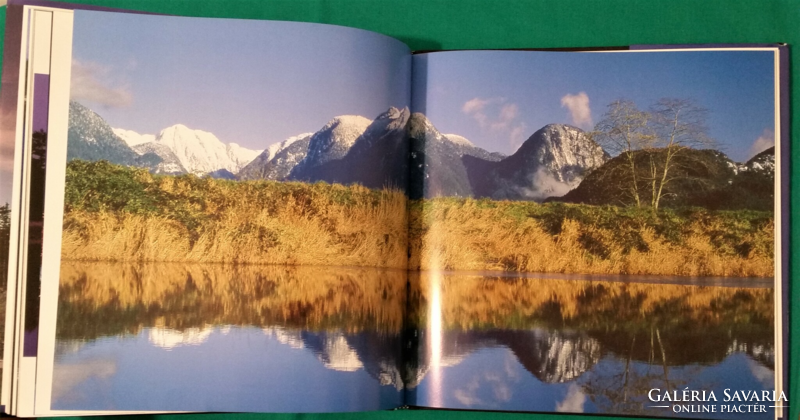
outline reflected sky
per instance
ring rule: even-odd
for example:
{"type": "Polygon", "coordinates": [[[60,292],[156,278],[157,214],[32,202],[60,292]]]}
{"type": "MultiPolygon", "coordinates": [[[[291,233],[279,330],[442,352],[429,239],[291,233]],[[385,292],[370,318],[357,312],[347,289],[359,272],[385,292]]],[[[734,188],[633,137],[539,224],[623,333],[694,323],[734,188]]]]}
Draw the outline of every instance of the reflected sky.
{"type": "MultiPolygon", "coordinates": [[[[531,275],[513,278],[482,273],[421,273],[418,279],[419,289],[412,291],[411,302],[419,305],[417,322],[422,326],[416,383],[410,383],[409,400],[412,405],[467,409],[617,414],[644,416],[671,416],[725,419],[726,413],[675,414],[668,409],[653,409],[646,395],[651,388],[713,390],[721,397],[724,389],[770,390],[774,389],[773,290],[758,282],[753,288],[714,285],[715,281],[671,285],[666,277],[657,283],[593,280],[541,279],[531,275]]],[[[742,418],[771,418],[771,413],[741,414],[742,418]]]]}
{"type": "Polygon", "coordinates": [[[54,373],[53,408],[67,410],[131,410],[313,412],[372,410],[392,408],[401,404],[402,393],[397,384],[387,381],[383,384],[366,369],[359,355],[341,333],[307,333],[277,329],[223,326],[185,332],[159,328],[144,328],[135,336],[104,338],[81,344],[66,342],[60,344],[54,373]]]}
{"type": "Polygon", "coordinates": [[[771,389],[774,379],[773,290],[769,288],[724,287],[677,284],[497,276],[469,273],[410,273],[396,270],[332,267],[225,266],[221,265],[77,263],[62,263],[52,408],[64,410],[126,410],[320,412],[388,409],[405,404],[451,408],[666,416],[647,407],[647,391],[652,388],[673,389],[771,389]]]}
{"type": "MultiPolygon", "coordinates": [[[[466,356],[456,364],[443,368],[440,374],[441,387],[445,390],[439,397],[443,407],[469,409],[551,412],[594,413],[613,413],[652,416],[675,416],[669,409],[650,409],[646,394],[651,386],[666,390],[661,372],[655,367],[636,361],[629,369],[635,372],[638,387],[631,384],[626,401],[622,401],[624,377],[625,363],[612,355],[606,355],[578,379],[562,382],[548,383],[529,373],[510,348],[499,346],[483,348],[466,356]]],[[[674,387],[697,389],[720,388],[716,392],[721,400],[723,388],[756,390],[773,389],[774,373],[743,353],[733,353],[714,366],[692,365],[674,367],[670,371],[674,387]]],[[[429,380],[423,379],[417,389],[417,395],[428,395],[431,385],[429,380]]],[[[772,412],[759,415],[740,415],[744,418],[772,418],[772,412]]],[[[727,418],[725,414],[715,416],[705,413],[693,417],[704,418],[727,418]]],[[[424,398],[418,402],[424,404],[424,398]]]]}
{"type": "Polygon", "coordinates": [[[62,263],[52,408],[64,410],[323,412],[389,409],[403,404],[403,376],[401,334],[407,279],[404,271],[354,268],[148,264],[80,263],[67,261],[62,263]]]}

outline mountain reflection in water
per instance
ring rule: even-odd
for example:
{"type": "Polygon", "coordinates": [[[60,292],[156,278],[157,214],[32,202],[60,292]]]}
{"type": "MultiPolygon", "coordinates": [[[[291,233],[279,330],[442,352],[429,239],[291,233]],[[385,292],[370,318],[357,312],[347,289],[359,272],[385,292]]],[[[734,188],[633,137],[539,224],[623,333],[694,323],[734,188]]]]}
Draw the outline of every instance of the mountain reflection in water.
{"type": "Polygon", "coordinates": [[[482,409],[619,413],[668,416],[643,408],[649,387],[698,389],[713,386],[771,389],[773,380],[772,289],[743,288],[502,277],[454,273],[442,275],[366,268],[90,263],[69,261],[62,263],[53,394],[53,409],[236,411],[343,411],[383,409],[403,405],[403,387],[409,388],[409,404],[482,409]],[[429,303],[435,286],[440,297],[436,315],[429,303]]]}
{"type": "MultiPolygon", "coordinates": [[[[418,376],[408,398],[412,404],[439,407],[546,412],[576,412],[657,416],[691,416],[653,407],[646,395],[651,388],[715,390],[720,397],[724,389],[772,390],[774,386],[773,290],[767,287],[753,288],[601,281],[497,277],[490,274],[438,273],[422,272],[414,282],[410,302],[415,308],[416,323],[423,326],[416,355],[418,376]]],[[[724,418],[727,414],[700,413],[692,415],[703,418],[724,418]]],[[[745,418],[771,418],[772,413],[741,415],[745,418]]]]}
{"type": "Polygon", "coordinates": [[[63,262],[61,270],[53,396],[53,409],[108,410],[244,411],[311,412],[371,410],[393,408],[403,404],[402,348],[400,335],[406,303],[407,273],[399,270],[315,267],[196,265],[158,263],[138,265],[106,263],[63,262]]]}

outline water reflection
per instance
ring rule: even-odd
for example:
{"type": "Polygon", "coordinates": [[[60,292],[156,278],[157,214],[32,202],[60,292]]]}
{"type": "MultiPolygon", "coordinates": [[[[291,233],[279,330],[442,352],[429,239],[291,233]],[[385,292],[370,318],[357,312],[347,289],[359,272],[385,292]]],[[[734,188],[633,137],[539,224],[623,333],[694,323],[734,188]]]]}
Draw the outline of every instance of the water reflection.
{"type": "Polygon", "coordinates": [[[585,412],[669,416],[671,412],[655,412],[646,407],[648,389],[772,389],[774,380],[773,291],[769,288],[755,288],[498,276],[456,273],[407,273],[403,271],[333,267],[299,267],[157,264],[63,263],[57,324],[58,338],[53,409],[237,411],[335,411],[392,408],[403,404],[403,389],[408,389],[406,402],[413,405],[502,410],[585,412]]]}
{"type": "Polygon", "coordinates": [[[403,377],[401,331],[405,306],[407,276],[405,271],[349,268],[159,264],[131,265],[127,264],[66,262],[62,265],[57,328],[57,352],[54,376],[53,409],[110,410],[273,411],[344,411],[385,409],[403,405],[403,377]]]}
{"type": "MultiPolygon", "coordinates": [[[[675,413],[648,408],[647,391],[652,388],[671,389],[714,389],[720,395],[724,388],[770,390],[774,387],[773,292],[771,288],[753,288],[600,281],[497,277],[456,273],[422,273],[414,282],[411,299],[417,324],[424,326],[416,355],[416,384],[408,397],[414,405],[499,410],[583,412],[669,416],[675,413]],[[432,296],[439,296],[439,314],[431,314],[432,296]]],[[[714,418],[714,414],[704,413],[696,416],[714,418]]]]}

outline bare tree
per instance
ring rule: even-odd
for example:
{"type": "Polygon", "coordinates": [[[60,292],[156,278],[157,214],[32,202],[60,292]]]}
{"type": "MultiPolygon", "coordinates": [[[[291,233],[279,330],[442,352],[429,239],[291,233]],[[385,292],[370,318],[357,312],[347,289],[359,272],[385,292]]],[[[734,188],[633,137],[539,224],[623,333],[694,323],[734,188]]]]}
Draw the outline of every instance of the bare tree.
{"type": "Polygon", "coordinates": [[[639,187],[641,176],[637,173],[635,151],[654,148],[655,137],[651,132],[649,124],[650,114],[646,112],[639,110],[633,102],[625,99],[619,99],[609,104],[602,120],[595,127],[594,131],[589,135],[593,139],[612,155],[621,155],[625,157],[627,170],[630,175],[629,185],[624,187],[633,199],[637,207],[641,207],[642,201],[639,187]]]}
{"type": "Polygon", "coordinates": [[[706,123],[708,111],[698,105],[692,99],[662,98],[651,108],[649,122],[654,138],[653,147],[661,149],[660,153],[650,153],[650,160],[651,206],[655,212],[658,208],[666,185],[678,177],[676,173],[677,157],[689,149],[709,148],[715,143],[708,135],[706,123]]]}

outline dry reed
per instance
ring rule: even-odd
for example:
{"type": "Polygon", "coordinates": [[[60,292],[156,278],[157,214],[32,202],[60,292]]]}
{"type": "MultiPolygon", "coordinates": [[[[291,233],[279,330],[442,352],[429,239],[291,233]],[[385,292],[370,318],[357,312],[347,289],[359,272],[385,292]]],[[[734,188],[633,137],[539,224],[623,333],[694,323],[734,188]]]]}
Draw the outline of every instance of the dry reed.
{"type": "MultiPolygon", "coordinates": [[[[387,189],[376,193],[363,187],[323,186],[314,185],[315,189],[328,188],[333,193],[338,189],[349,189],[350,196],[347,203],[338,203],[323,192],[309,198],[290,195],[279,198],[256,194],[248,195],[245,186],[217,194],[208,193],[202,205],[204,217],[199,217],[198,226],[192,228],[168,215],[148,213],[144,214],[108,210],[90,211],[74,209],[66,213],[61,256],[68,260],[99,261],[140,261],[312,265],[333,265],[405,268],[407,260],[407,235],[406,198],[401,191],[387,189]]],[[[162,188],[170,188],[175,181],[164,178],[162,188]]]]}
{"type": "Polygon", "coordinates": [[[112,330],[122,324],[127,333],[137,333],[142,328],[157,325],[179,330],[207,325],[243,325],[297,327],[311,329],[356,332],[367,329],[391,333],[399,332],[402,325],[406,298],[406,270],[345,268],[236,265],[161,263],[140,264],[97,262],[76,262],[64,261],[61,267],[59,318],[60,337],[87,338],[120,333],[112,330]]]}
{"type": "MultiPolygon", "coordinates": [[[[719,243],[719,237],[727,236],[737,222],[723,223],[722,218],[711,215],[686,222],[677,234],[678,240],[671,240],[644,222],[624,234],[635,237],[636,246],[626,245],[622,231],[600,226],[596,223],[576,220],[567,216],[562,217],[555,233],[547,230],[542,221],[534,217],[518,214],[522,208],[539,210],[548,206],[534,203],[493,202],[488,206],[477,200],[433,199],[411,208],[410,268],[429,270],[495,270],[525,272],[650,275],[773,277],[774,265],[772,250],[773,225],[771,221],[750,230],[734,241],[742,251],[734,252],[719,243]]],[[[592,206],[584,206],[578,210],[592,212],[592,206]]]]}

